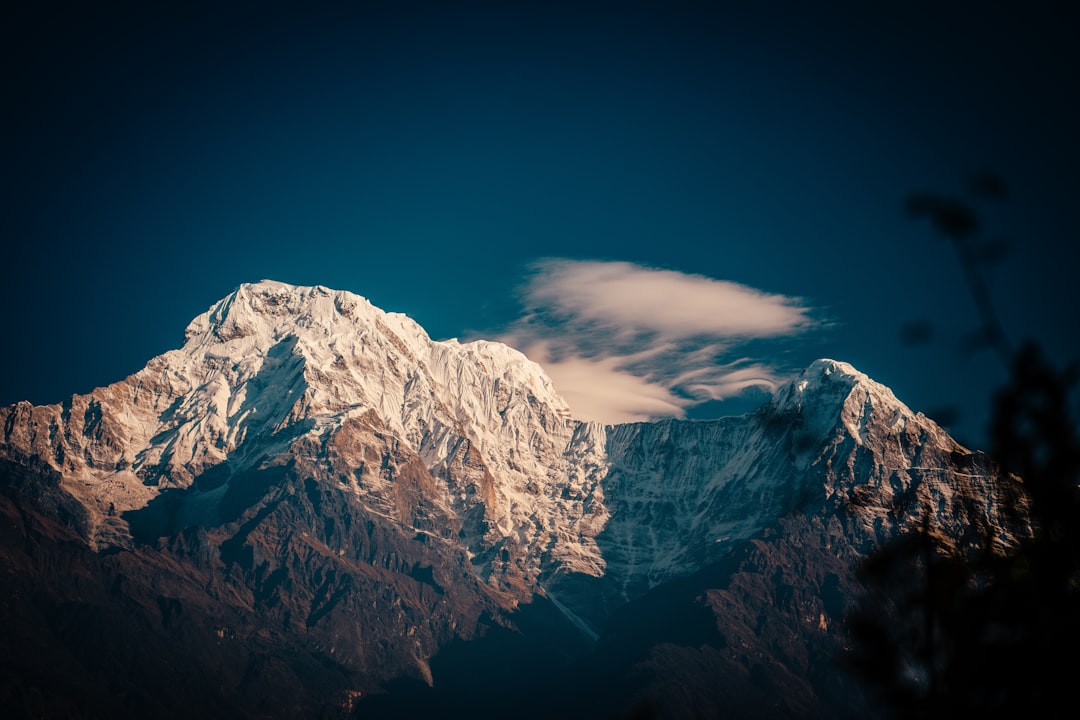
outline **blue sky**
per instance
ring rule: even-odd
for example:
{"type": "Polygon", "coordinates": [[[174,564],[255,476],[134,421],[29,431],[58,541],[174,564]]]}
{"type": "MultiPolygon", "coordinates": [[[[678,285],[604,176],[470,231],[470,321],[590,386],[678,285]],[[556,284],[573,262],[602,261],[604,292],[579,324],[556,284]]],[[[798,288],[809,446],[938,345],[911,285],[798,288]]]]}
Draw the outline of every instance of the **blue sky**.
{"type": "Polygon", "coordinates": [[[1006,376],[993,355],[959,349],[979,320],[950,247],[902,208],[914,190],[964,195],[968,176],[989,168],[1011,187],[1007,203],[985,206],[985,240],[1005,238],[1010,252],[984,272],[1012,338],[1036,338],[1061,363],[1079,356],[1073,297],[1080,188],[1078,14],[1069,3],[822,3],[583,3],[259,3],[110,4],[106,9],[60,3],[17,9],[3,29],[7,131],[3,135],[3,237],[0,402],[54,402],[122,378],[180,342],[186,322],[239,284],[265,278],[351,290],[421,323],[434,338],[504,338],[546,365],[582,413],[621,419],[659,413],[694,417],[749,409],[775,384],[820,356],[844,360],[889,386],[909,405],[945,422],[962,441],[983,446],[990,393],[1006,376]],[[916,345],[903,338],[911,322],[935,330],[916,345]]]}

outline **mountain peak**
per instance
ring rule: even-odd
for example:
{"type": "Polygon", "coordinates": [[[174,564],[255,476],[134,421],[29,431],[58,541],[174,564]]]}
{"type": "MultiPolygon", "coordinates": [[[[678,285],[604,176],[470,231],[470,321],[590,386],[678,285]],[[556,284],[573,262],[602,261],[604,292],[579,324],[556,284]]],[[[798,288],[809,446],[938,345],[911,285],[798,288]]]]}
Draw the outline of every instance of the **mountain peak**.
{"type": "MultiPolygon", "coordinates": [[[[354,293],[264,280],[239,286],[189,323],[185,345],[153,359],[138,373],[58,405],[0,407],[0,469],[63,511],[56,516],[106,559],[92,566],[120,568],[102,587],[124,595],[124,607],[149,609],[137,627],[190,628],[198,608],[215,607],[207,619],[209,649],[240,657],[236,677],[252,674],[275,686],[281,674],[252,673],[245,638],[283,637],[276,659],[301,647],[363,671],[366,685],[347,685],[356,695],[398,677],[434,678],[432,659],[454,639],[477,640],[484,617],[511,628],[514,607],[557,613],[586,636],[616,636],[641,613],[620,615],[628,602],[656,617],[697,618],[706,606],[717,613],[708,635],[755,654],[760,627],[771,628],[767,648],[793,647],[791,638],[820,643],[845,609],[836,601],[860,552],[902,524],[919,522],[917,498],[941,512],[934,525],[947,531],[971,525],[954,507],[983,508],[993,524],[997,489],[975,457],[960,453],[946,433],[847,362],[817,359],[756,412],[721,419],[608,425],[574,420],[543,369],[516,350],[496,342],[434,341],[406,315],[386,312],[354,293]],[[689,588],[693,615],[666,609],[689,588]],[[729,585],[698,589],[698,582],[724,575],[729,585]],[[145,581],[146,602],[132,602],[130,589],[145,581]],[[274,625],[237,627],[236,617],[274,625]]],[[[732,658],[743,693],[747,653],[732,658]]],[[[85,597],[86,575],[75,572],[73,591],[85,597]]],[[[66,573],[66,562],[38,563],[66,573]]]]}
{"type": "Polygon", "coordinates": [[[866,375],[862,373],[849,363],[829,358],[819,358],[811,363],[804,372],[805,375],[816,374],[829,375],[836,372],[849,376],[868,379],[866,375]]]}
{"type": "Polygon", "coordinates": [[[849,363],[828,358],[821,358],[812,362],[795,378],[779,389],[774,400],[774,405],[785,405],[792,404],[800,406],[808,402],[818,404],[831,399],[837,405],[849,397],[856,388],[870,394],[882,403],[902,409],[906,414],[915,414],[901,402],[889,388],[875,381],[849,363]]]}
{"type": "MultiPolygon", "coordinates": [[[[264,280],[240,285],[189,323],[185,345],[150,361],[147,367],[125,380],[72,399],[68,407],[22,408],[26,422],[10,423],[9,442],[18,434],[63,475],[86,478],[101,503],[123,511],[141,507],[165,488],[202,487],[198,479],[220,464],[224,474],[236,474],[311,456],[347,469],[338,479],[372,507],[384,506],[394,478],[377,469],[392,457],[415,457],[418,477],[441,478],[445,486],[428,486],[426,503],[452,518],[473,518],[464,534],[471,552],[485,553],[511,538],[523,546],[552,546],[551,556],[592,577],[604,567],[595,539],[610,515],[601,485],[618,447],[632,448],[635,430],[584,425],[576,420],[542,368],[518,351],[494,341],[433,341],[417,323],[403,314],[385,312],[353,292],[264,280]],[[382,459],[369,455],[393,438],[382,459]]],[[[911,412],[891,392],[845,362],[822,357],[776,392],[770,413],[798,425],[796,469],[804,472],[817,450],[843,436],[862,444],[931,422],[911,412]]],[[[679,430],[717,447],[751,445],[769,454],[770,437],[751,441],[755,421],[747,417],[745,429],[735,421],[679,430]]],[[[531,555],[529,563],[513,572],[535,578],[541,567],[531,555]]],[[[675,557],[656,573],[681,571],[685,564],[675,557]]],[[[687,487],[688,508],[697,507],[696,483],[687,487]]],[[[670,423],[657,426],[641,437],[670,433],[670,423]]],[[[379,511],[395,517],[398,499],[379,511]]],[[[653,488],[656,479],[646,474],[643,487],[653,488]]],[[[787,451],[774,458],[779,473],[787,451]]]]}
{"type": "Polygon", "coordinates": [[[875,381],[849,363],[821,357],[813,362],[797,376],[777,391],[768,406],[771,412],[782,415],[791,414],[799,416],[807,442],[814,444],[823,442],[836,431],[841,430],[861,445],[868,437],[868,427],[879,424],[891,432],[903,432],[905,428],[924,427],[926,438],[933,437],[936,444],[946,448],[964,449],[931,419],[912,410],[896,396],[890,388],[875,381]]]}
{"type": "Polygon", "coordinates": [[[348,325],[361,325],[381,321],[398,331],[423,342],[429,339],[421,327],[406,316],[396,313],[388,313],[376,307],[365,298],[347,291],[337,291],[321,286],[299,286],[271,280],[242,284],[192,321],[185,332],[186,342],[199,344],[225,342],[249,337],[257,346],[262,341],[275,341],[288,334],[326,336],[342,330],[348,325]]]}

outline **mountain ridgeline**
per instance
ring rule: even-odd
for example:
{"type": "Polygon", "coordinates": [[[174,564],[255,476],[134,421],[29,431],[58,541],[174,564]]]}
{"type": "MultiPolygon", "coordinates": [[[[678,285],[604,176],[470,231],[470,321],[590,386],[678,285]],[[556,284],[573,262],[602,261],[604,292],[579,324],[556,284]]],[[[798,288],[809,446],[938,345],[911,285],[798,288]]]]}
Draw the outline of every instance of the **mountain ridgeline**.
{"type": "Polygon", "coordinates": [[[843,665],[849,642],[843,620],[859,590],[857,565],[878,546],[920,523],[944,538],[963,538],[971,528],[1005,528],[1003,488],[986,458],[959,445],[930,419],[909,409],[888,390],[844,362],[818,359],[753,413],[721,419],[604,425],[576,420],[540,367],[509,347],[493,342],[432,341],[418,324],[348,292],[267,281],[242,286],[189,324],[182,347],[157,357],[129,378],[55,405],[0,408],[0,560],[4,581],[0,700],[20,717],[331,718],[440,717],[687,718],[829,718],[874,716],[876,709],[843,665]]]}

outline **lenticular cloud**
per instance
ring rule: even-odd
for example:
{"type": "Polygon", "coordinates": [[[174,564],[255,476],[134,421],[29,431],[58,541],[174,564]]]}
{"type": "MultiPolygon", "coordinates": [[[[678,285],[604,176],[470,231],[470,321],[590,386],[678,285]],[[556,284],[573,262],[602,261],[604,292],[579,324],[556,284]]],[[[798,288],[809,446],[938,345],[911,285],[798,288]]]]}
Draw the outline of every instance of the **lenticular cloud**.
{"type": "Polygon", "coordinates": [[[785,378],[768,359],[747,357],[744,350],[748,343],[794,337],[818,325],[801,299],[765,292],[737,283],[623,262],[583,261],[551,259],[536,263],[520,291],[525,313],[500,339],[518,348],[542,365],[579,418],[614,423],[684,415],[687,407],[708,400],[725,399],[753,387],[771,390],[785,378]]]}
{"type": "Polygon", "coordinates": [[[770,337],[789,334],[803,328],[808,322],[808,311],[798,300],[780,295],[768,294],[740,284],[668,270],[653,269],[625,262],[549,260],[537,264],[524,294],[529,303],[570,320],[591,321],[616,327],[654,332],[662,338],[673,339],[703,335],[728,338],[770,337]]]}

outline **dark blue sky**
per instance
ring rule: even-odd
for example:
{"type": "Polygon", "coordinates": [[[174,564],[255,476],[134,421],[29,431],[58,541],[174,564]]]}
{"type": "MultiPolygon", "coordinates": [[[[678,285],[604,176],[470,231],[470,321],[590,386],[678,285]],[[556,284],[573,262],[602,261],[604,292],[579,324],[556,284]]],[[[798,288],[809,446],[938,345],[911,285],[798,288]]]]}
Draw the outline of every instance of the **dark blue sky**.
{"type": "Polygon", "coordinates": [[[990,392],[1005,376],[991,354],[961,354],[959,338],[979,325],[955,256],[928,226],[904,216],[904,197],[917,190],[962,194],[971,173],[990,168],[1007,180],[1011,197],[985,215],[988,237],[1004,237],[1011,252],[986,274],[1010,336],[1038,338],[1060,362],[1080,356],[1073,301],[1080,188],[1079,17],[1074,3],[817,3],[598,3],[271,3],[185,3],[166,9],[145,4],[27,3],[4,22],[3,237],[0,402],[54,402],[125,377],[155,355],[179,345],[186,322],[239,284],[265,278],[351,290],[385,309],[408,313],[436,337],[503,337],[520,318],[528,268],[543,258],[624,263],[726,281],[794,299],[812,309],[816,325],[789,339],[743,345],[734,352],[786,372],[824,356],[845,360],[889,386],[913,408],[949,420],[961,440],[981,446],[990,392]],[[901,339],[903,324],[924,319],[935,325],[931,343],[913,346],[901,339]]]}

